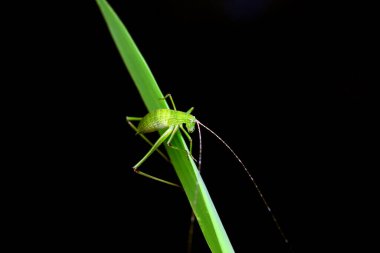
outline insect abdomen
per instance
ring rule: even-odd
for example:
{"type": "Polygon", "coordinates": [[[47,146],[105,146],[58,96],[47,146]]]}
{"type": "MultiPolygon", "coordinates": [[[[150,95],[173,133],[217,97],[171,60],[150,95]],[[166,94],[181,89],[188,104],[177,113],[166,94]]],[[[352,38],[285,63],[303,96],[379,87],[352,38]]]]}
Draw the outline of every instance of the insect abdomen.
{"type": "Polygon", "coordinates": [[[192,115],[179,111],[169,110],[171,109],[159,109],[149,113],[145,116],[143,118],[140,122],[138,126],[138,133],[148,133],[156,131],[167,128],[171,126],[180,124],[187,123],[192,115]]]}

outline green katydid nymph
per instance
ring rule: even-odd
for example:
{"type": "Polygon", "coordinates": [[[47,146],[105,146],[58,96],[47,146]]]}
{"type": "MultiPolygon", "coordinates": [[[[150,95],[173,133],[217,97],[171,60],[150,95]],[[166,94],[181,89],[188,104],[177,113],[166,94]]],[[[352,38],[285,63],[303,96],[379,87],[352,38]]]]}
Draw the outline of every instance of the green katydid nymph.
{"type": "Polygon", "coordinates": [[[136,132],[139,135],[148,143],[152,146],[145,156],[135,165],[133,167],[133,171],[140,175],[156,180],[163,183],[178,187],[182,187],[177,184],[170,182],[140,171],[139,168],[147,159],[150,155],[156,151],[166,160],[170,162],[168,157],[157,148],[166,140],[167,140],[166,144],[171,148],[177,149],[188,153],[189,158],[195,160],[192,155],[192,140],[190,133],[194,132],[196,125],[199,131],[200,149],[198,168],[200,171],[201,161],[201,151],[202,149],[201,144],[200,125],[211,133],[225,145],[235,157],[244,169],[257,191],[259,195],[286,244],[288,244],[288,241],[275,216],[253,177],[241,160],[227,143],[213,131],[198,120],[191,113],[194,109],[192,106],[187,112],[177,111],[177,110],[171,95],[167,94],[163,99],[170,99],[173,109],[158,109],[147,114],[143,117],[126,117],[128,123],[136,132]],[[172,145],[171,142],[174,136],[179,129],[183,132],[189,141],[190,151],[183,150],[172,145]],[[143,134],[153,132],[160,130],[165,130],[154,144],[143,134]],[[131,121],[139,121],[137,128],[131,121]]]}

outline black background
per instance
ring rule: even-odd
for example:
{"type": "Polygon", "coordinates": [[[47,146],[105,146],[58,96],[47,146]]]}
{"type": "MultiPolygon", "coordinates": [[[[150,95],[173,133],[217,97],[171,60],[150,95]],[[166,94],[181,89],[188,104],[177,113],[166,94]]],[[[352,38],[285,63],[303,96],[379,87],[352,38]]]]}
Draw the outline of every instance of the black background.
{"type": "MultiPolygon", "coordinates": [[[[375,168],[370,159],[375,153],[373,146],[374,97],[370,88],[373,83],[371,16],[368,7],[348,3],[319,5],[297,1],[263,1],[243,1],[152,1],[109,1],[127,27],[150,67],[163,93],[171,93],[180,111],[195,107],[193,115],[216,132],[235,150],[254,176],[276,215],[295,252],[309,252],[352,248],[363,249],[370,248],[375,235],[370,231],[375,213],[373,208],[375,183],[373,175],[375,168]]],[[[114,44],[96,3],[89,1],[79,6],[42,6],[37,10],[19,7],[28,18],[19,26],[22,40],[29,43],[22,49],[31,54],[18,64],[32,71],[25,75],[33,81],[17,91],[24,102],[19,115],[26,115],[20,133],[23,144],[14,148],[28,153],[14,160],[27,163],[32,169],[14,169],[23,187],[15,201],[22,206],[16,213],[19,217],[16,232],[32,239],[26,242],[26,247],[51,250],[68,249],[138,252],[185,252],[191,211],[185,196],[181,191],[134,174],[131,168],[150,148],[126,125],[125,116],[144,116],[146,110],[114,44]]],[[[203,177],[236,252],[289,252],[249,179],[232,155],[211,135],[203,130],[203,177]]],[[[157,155],[153,155],[142,167],[155,175],[177,181],[174,170],[157,155]]],[[[193,252],[209,252],[200,231],[196,228],[193,252]]],[[[196,155],[198,139],[194,133],[196,155]]],[[[24,74],[17,74],[14,79],[22,78],[24,74]]]]}

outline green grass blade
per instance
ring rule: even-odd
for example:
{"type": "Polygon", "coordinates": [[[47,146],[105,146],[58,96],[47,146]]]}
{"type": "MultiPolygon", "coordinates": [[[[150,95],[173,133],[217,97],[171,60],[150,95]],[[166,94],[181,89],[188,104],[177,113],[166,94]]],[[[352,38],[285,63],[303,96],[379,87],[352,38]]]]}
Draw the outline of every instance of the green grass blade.
{"type": "MultiPolygon", "coordinates": [[[[204,183],[193,160],[189,159],[185,153],[175,150],[169,148],[167,150],[174,168],[185,191],[206,240],[212,252],[234,252],[231,244],[204,183]],[[196,198],[196,204],[193,203],[196,198]],[[197,184],[199,189],[196,190],[197,184]]],[[[149,112],[150,111],[161,108],[169,108],[165,100],[160,100],[163,96],[149,68],[130,35],[116,14],[106,1],[102,0],[96,0],[106,22],[117,47],[128,70],[149,112]]],[[[187,149],[186,144],[182,136],[178,133],[173,140],[173,145],[180,148],[187,149]]]]}

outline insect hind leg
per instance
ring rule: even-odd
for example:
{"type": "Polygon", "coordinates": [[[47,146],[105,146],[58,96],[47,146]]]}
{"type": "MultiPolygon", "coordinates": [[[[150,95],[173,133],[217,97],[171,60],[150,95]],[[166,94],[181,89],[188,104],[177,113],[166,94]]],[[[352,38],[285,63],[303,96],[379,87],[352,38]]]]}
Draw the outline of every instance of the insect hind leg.
{"type": "Polygon", "coordinates": [[[163,183],[181,188],[182,187],[177,184],[173,183],[169,181],[165,180],[159,178],[143,172],[139,170],[139,168],[155,150],[157,150],[160,145],[168,138],[173,130],[174,129],[170,128],[169,129],[165,131],[152,147],[145,155],[137,164],[133,166],[133,171],[138,174],[146,177],[163,183]]]}
{"type": "MultiPolygon", "coordinates": [[[[139,117],[131,117],[127,116],[126,118],[127,122],[132,129],[145,141],[151,146],[153,147],[154,145],[144,134],[140,133],[138,133],[138,129],[137,128],[132,122],[133,121],[139,121],[143,118],[139,117]]],[[[169,158],[159,149],[157,147],[156,151],[167,161],[170,162],[169,158]]]]}

